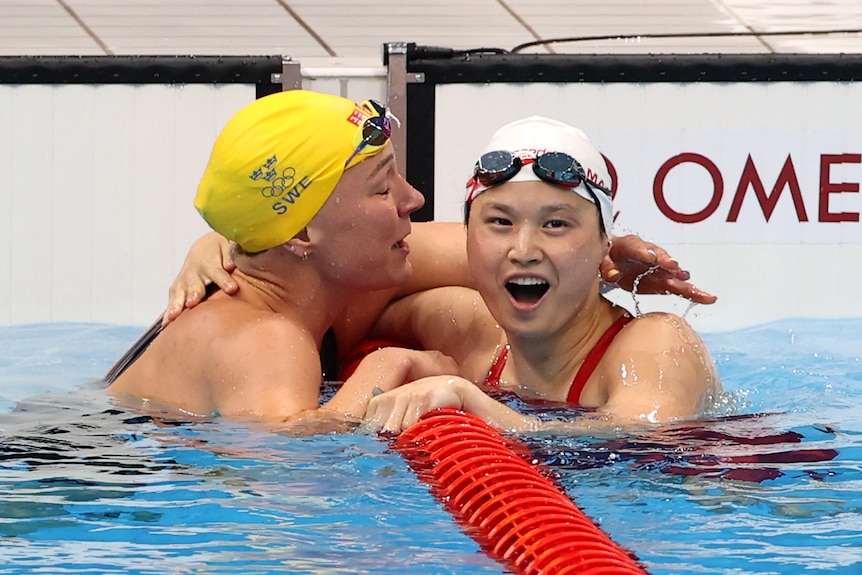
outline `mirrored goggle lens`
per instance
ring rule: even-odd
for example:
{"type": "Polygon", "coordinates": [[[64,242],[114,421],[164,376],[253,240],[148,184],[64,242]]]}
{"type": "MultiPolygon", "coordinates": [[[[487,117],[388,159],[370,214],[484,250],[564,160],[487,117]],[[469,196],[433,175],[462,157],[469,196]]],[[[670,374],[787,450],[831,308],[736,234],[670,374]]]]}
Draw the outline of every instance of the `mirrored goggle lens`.
{"type": "Polygon", "coordinates": [[[534,166],[534,170],[539,177],[546,180],[564,185],[568,185],[575,186],[585,179],[584,171],[580,163],[572,157],[567,154],[560,152],[548,152],[537,157],[534,166]]]}
{"type": "Polygon", "coordinates": [[[509,151],[493,151],[482,155],[476,165],[474,171],[474,177],[482,184],[488,186],[503,182],[513,177],[521,169],[521,163],[520,158],[513,156],[509,151]]]}
{"type": "Polygon", "coordinates": [[[384,145],[391,135],[391,124],[388,118],[384,116],[372,117],[366,120],[363,126],[362,135],[362,139],[365,145],[378,146],[384,145]]]}

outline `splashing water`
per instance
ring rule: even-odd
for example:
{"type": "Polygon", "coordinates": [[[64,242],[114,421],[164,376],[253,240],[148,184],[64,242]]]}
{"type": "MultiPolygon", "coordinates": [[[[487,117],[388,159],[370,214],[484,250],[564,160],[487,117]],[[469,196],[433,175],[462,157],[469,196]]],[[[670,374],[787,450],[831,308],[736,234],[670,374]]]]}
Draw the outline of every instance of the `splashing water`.
{"type": "Polygon", "coordinates": [[[637,297],[639,285],[643,278],[645,278],[660,267],[656,265],[651,267],[641,274],[636,277],[633,283],[633,286],[631,294],[633,299],[635,308],[634,313],[635,317],[642,317],[643,314],[640,308],[640,303],[637,297]]]}

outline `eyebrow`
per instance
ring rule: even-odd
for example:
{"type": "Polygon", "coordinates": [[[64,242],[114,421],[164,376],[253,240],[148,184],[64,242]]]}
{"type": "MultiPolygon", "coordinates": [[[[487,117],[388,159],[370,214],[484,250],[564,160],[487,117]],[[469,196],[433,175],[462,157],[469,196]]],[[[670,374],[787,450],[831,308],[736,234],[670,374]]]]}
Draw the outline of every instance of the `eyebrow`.
{"type": "MultiPolygon", "coordinates": [[[[539,214],[546,217],[558,212],[566,212],[578,214],[583,210],[580,207],[568,205],[569,204],[556,204],[552,205],[539,206],[539,214]]],[[[491,201],[485,205],[489,208],[499,210],[508,213],[512,213],[515,211],[513,207],[507,204],[495,202],[491,201]]]]}
{"type": "Polygon", "coordinates": [[[378,173],[385,167],[389,164],[394,161],[395,157],[394,154],[388,154],[378,163],[368,177],[372,178],[378,173]]]}
{"type": "Polygon", "coordinates": [[[551,214],[562,211],[565,212],[570,212],[579,213],[584,209],[578,206],[574,206],[567,204],[560,204],[554,205],[543,206],[540,211],[545,214],[551,214]]]}

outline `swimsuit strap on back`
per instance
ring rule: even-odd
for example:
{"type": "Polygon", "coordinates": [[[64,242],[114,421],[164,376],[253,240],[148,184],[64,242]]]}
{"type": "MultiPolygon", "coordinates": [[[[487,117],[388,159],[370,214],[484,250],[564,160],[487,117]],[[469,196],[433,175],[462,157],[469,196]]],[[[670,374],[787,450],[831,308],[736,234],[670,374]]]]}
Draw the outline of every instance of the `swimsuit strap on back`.
{"type": "Polygon", "coordinates": [[[108,385],[112,384],[127,368],[143,354],[155,338],[163,330],[162,319],[160,316],[148,329],[124,354],[109,370],[103,379],[108,385]]]}
{"type": "MultiPolygon", "coordinates": [[[[166,327],[162,325],[162,318],[160,315],[148,329],[123,355],[109,370],[103,379],[108,385],[112,384],[121,374],[145,352],[153,341],[161,332],[166,327]]],[[[206,288],[205,294],[201,301],[205,300],[220,289],[216,284],[209,284],[206,288]]]]}
{"type": "Polygon", "coordinates": [[[607,349],[615,337],[633,317],[627,314],[623,314],[609,327],[589,353],[577,373],[567,396],[567,403],[574,405],[579,405],[579,399],[585,385],[604,355],[607,349]]]}

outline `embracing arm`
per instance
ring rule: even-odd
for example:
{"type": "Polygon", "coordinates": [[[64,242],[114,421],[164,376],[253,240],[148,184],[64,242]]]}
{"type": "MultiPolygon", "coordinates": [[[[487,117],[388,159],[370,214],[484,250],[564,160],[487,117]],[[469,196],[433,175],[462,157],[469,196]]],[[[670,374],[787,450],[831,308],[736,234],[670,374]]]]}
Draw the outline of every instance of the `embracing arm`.
{"type": "Polygon", "coordinates": [[[405,297],[388,305],[369,332],[369,338],[395,341],[421,349],[435,349],[453,357],[462,367],[478,350],[496,345],[501,338],[501,332],[478,292],[470,288],[449,286],[422,291],[405,297]]]}
{"type": "MultiPolygon", "coordinates": [[[[603,279],[631,291],[635,280],[639,278],[638,291],[645,294],[676,294],[699,303],[712,304],[717,297],[699,289],[688,281],[689,276],[665,250],[634,235],[614,237],[609,257],[602,262],[601,271],[603,279]]],[[[412,279],[398,289],[379,292],[379,307],[392,300],[421,290],[448,285],[472,287],[465,246],[466,236],[463,224],[438,222],[415,223],[409,240],[414,271],[412,279]]],[[[193,244],[182,268],[169,290],[169,303],[162,320],[165,324],[177,317],[185,307],[192,307],[201,301],[207,285],[214,283],[227,293],[235,293],[237,286],[229,274],[234,268],[228,240],[211,231],[193,244]]]]}
{"type": "Polygon", "coordinates": [[[365,416],[368,403],[374,395],[391,390],[407,382],[426,377],[444,374],[458,375],[459,371],[457,363],[451,358],[437,351],[420,351],[402,348],[386,347],[375,351],[364,357],[354,372],[344,383],[336,394],[322,407],[344,418],[358,420],[365,416]]]}
{"type": "MultiPolygon", "coordinates": [[[[701,290],[689,282],[690,274],[681,268],[678,261],[671,257],[665,249],[636,235],[629,234],[624,236],[614,236],[609,254],[603,261],[600,270],[604,280],[617,285],[628,291],[632,291],[637,280],[639,294],[675,294],[702,304],[710,304],[716,301],[716,296],[701,290]]],[[[410,238],[414,275],[410,283],[399,290],[398,295],[406,295],[425,289],[442,286],[473,286],[466,255],[466,233],[464,225],[459,223],[427,222],[414,224],[410,238]]]]}

